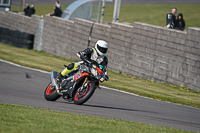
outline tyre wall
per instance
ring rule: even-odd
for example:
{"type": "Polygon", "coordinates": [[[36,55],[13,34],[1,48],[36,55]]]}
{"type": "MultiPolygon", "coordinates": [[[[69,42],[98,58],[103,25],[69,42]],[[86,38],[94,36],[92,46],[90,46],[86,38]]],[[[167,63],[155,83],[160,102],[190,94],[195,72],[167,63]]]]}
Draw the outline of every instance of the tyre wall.
{"type": "Polygon", "coordinates": [[[0,27],[0,42],[2,43],[11,45],[17,47],[22,48],[33,49],[33,44],[34,36],[33,34],[29,34],[24,32],[21,32],[16,30],[12,30],[5,28],[0,27]]]}
{"type": "Polygon", "coordinates": [[[34,35],[35,36],[34,39],[34,46],[36,46],[38,41],[38,31],[40,20],[39,22],[40,18],[40,17],[36,15],[32,15],[32,17],[28,17],[22,14],[20,14],[12,12],[0,12],[0,27],[6,28],[12,30],[22,32],[25,34],[25,33],[34,35]]]}
{"type": "MultiPolygon", "coordinates": [[[[73,21],[65,20],[60,18],[45,16],[44,19],[44,23],[42,41],[42,50],[46,52],[54,55],[68,58],[77,59],[76,54],[79,51],[89,47],[93,47],[97,40],[102,39],[109,43],[109,49],[107,54],[109,61],[108,67],[113,70],[120,72],[129,74],[133,76],[150,80],[154,80],[180,86],[183,85],[195,91],[200,91],[200,28],[189,27],[185,32],[162,27],[136,22],[132,24],[114,23],[110,25],[101,24],[77,18],[73,21]]],[[[35,15],[30,18],[25,16],[13,13],[0,13],[0,19],[7,23],[5,24],[0,21],[0,26],[6,27],[12,29],[24,31],[34,34],[37,40],[37,36],[40,17],[35,15]],[[30,23],[26,24],[28,20],[30,23]]],[[[34,47],[35,49],[38,44],[35,40],[34,47]]]]}

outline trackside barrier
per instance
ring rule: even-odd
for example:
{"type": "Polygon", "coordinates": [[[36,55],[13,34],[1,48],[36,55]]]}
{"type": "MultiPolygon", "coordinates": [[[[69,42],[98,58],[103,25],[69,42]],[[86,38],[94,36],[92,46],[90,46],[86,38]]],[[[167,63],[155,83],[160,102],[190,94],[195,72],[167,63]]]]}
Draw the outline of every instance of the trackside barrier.
{"type": "Polygon", "coordinates": [[[16,30],[12,30],[5,28],[0,27],[0,42],[2,43],[11,45],[17,47],[22,48],[33,49],[34,37],[34,35],[33,34],[29,34],[24,32],[21,32],[16,30]]]}

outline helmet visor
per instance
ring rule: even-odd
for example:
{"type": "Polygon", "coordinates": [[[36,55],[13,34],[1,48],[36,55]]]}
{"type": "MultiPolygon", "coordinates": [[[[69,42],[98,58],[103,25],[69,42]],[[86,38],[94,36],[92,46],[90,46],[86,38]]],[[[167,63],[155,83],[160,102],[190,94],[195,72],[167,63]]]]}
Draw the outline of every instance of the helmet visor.
{"type": "Polygon", "coordinates": [[[99,47],[101,46],[97,45],[97,49],[101,52],[105,54],[106,54],[107,50],[107,48],[99,47]]]}

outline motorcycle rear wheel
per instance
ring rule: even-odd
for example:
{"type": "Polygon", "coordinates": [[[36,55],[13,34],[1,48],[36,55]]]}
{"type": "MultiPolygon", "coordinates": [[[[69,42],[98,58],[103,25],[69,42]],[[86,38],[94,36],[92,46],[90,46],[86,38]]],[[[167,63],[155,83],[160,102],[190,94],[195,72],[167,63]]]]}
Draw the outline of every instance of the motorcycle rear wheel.
{"type": "Polygon", "coordinates": [[[46,88],[44,92],[44,96],[47,101],[54,101],[60,98],[62,96],[60,95],[56,92],[56,89],[52,91],[51,88],[51,81],[48,86],[46,88]]]}
{"type": "Polygon", "coordinates": [[[89,99],[93,94],[95,90],[96,89],[95,84],[94,82],[90,82],[88,85],[88,86],[84,93],[79,93],[78,91],[79,87],[75,93],[74,97],[73,98],[75,104],[77,105],[81,105],[87,101],[88,99],[89,101],[89,99]]]}

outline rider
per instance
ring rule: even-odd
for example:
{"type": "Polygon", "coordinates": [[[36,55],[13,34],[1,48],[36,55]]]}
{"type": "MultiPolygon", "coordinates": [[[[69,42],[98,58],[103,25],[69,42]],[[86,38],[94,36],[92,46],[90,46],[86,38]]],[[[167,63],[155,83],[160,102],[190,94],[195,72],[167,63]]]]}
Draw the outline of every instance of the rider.
{"type": "MultiPolygon", "coordinates": [[[[91,61],[95,62],[94,61],[105,68],[105,74],[108,80],[107,72],[106,68],[108,63],[108,59],[105,54],[106,54],[107,50],[108,50],[108,46],[107,42],[106,42],[103,40],[98,40],[95,45],[95,48],[88,48],[83,51],[78,52],[77,55],[78,57],[82,59],[86,59],[90,61],[91,61]]],[[[57,76],[55,85],[52,84],[52,86],[55,86],[57,90],[61,88],[60,87],[61,79],[68,73],[74,70],[76,70],[81,63],[83,63],[82,60],[81,62],[73,63],[70,64],[57,75],[59,76],[57,76]]],[[[101,83],[102,82],[106,79],[101,79],[101,83]]]]}

